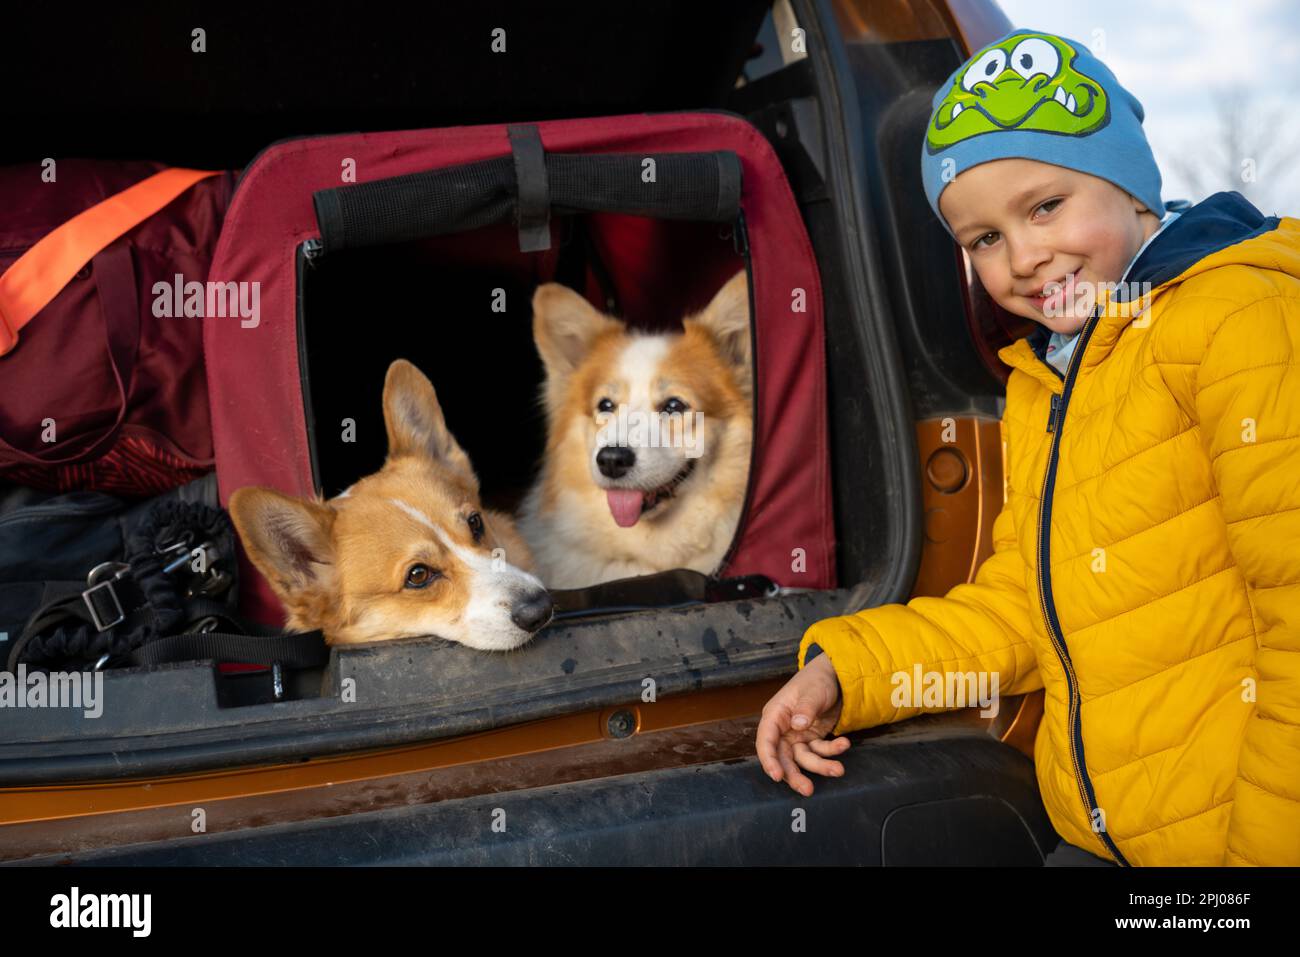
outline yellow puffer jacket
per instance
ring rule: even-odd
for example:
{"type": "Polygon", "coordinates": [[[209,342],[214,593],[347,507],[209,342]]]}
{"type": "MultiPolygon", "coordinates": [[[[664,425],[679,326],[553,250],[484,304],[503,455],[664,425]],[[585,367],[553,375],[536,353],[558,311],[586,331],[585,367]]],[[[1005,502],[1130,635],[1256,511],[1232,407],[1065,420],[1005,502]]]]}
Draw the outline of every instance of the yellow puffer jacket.
{"type": "Polygon", "coordinates": [[[798,665],[824,650],[842,684],[843,708],[836,734],[945,708],[895,697],[896,673],[997,672],[1003,696],[1045,688],[1045,713],[1034,748],[1037,778],[1052,825],[1067,842],[1129,865],[1300,865],[1300,219],[1264,217],[1236,193],[1220,193],[1183,213],[1148,246],[1127,278],[1153,283],[1148,312],[1105,295],[1081,334],[1064,379],[1041,358],[1045,328],[998,353],[1012,367],[1002,425],[1008,464],[1008,499],[993,528],[994,551],[971,581],[938,598],[925,597],[818,622],[802,638],[798,665]]]}

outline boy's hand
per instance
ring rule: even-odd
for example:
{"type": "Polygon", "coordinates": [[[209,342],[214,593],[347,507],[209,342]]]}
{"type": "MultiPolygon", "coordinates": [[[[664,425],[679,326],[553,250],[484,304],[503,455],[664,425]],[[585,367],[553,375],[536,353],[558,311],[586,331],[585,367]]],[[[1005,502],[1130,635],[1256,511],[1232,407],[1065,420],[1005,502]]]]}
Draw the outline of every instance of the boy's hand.
{"type": "Polygon", "coordinates": [[[850,745],[849,738],[841,736],[829,741],[821,740],[836,726],[842,707],[839,683],[829,657],[823,653],[809,663],[772,697],[764,707],[756,738],[757,752],[764,770],[776,781],[785,780],[791,788],[804,796],[810,796],[815,788],[799,768],[826,776],[843,776],[843,764],[828,758],[843,753],[850,745]]]}

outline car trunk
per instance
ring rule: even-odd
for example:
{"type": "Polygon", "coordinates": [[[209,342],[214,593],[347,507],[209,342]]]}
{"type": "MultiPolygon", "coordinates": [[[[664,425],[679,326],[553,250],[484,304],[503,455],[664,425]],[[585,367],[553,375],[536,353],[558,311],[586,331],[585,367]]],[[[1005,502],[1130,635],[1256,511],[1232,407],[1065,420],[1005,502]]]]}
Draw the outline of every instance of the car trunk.
{"type": "MultiPolygon", "coordinates": [[[[792,673],[799,639],[811,623],[842,611],[851,587],[860,605],[906,599],[915,574],[922,536],[911,409],[865,208],[852,126],[816,16],[797,3],[813,55],[783,61],[765,1],[731,5],[660,4],[633,22],[609,4],[533,7],[499,16],[491,9],[468,10],[451,36],[434,11],[361,21],[325,10],[312,22],[295,11],[266,10],[254,32],[232,15],[208,17],[206,54],[191,54],[186,44],[146,64],[126,52],[148,31],[163,51],[192,26],[170,8],[132,23],[93,12],[42,73],[43,111],[17,114],[3,150],[5,163],[47,154],[146,157],[205,168],[245,166],[270,142],[304,135],[683,110],[718,110],[744,117],[768,138],[780,159],[813,246],[823,286],[837,589],[730,594],[725,601],[648,601],[625,607],[598,606],[562,618],[519,653],[491,656],[431,638],[334,649],[325,669],[288,673],[278,690],[269,673],[220,674],[209,662],[110,671],[104,678],[102,715],[90,720],[76,709],[17,709],[4,714],[0,786],[157,776],[305,759],[462,735],[529,721],[646,700],[647,682],[658,697],[761,682],[792,673]],[[385,65],[371,72],[349,68],[351,50],[382,50],[385,65]],[[491,54],[492,30],[505,29],[506,55],[491,54]],[[202,82],[217,63],[228,83],[202,82]],[[81,61],[81,44],[104,44],[81,61]],[[422,65],[404,72],[389,69],[396,62],[422,65]]],[[[471,249],[451,241],[353,253],[299,284],[306,308],[336,319],[359,307],[348,291],[387,278],[385,309],[409,312],[438,277],[475,269],[471,249]]],[[[478,408],[464,356],[483,344],[479,333],[420,356],[481,475],[489,504],[513,506],[526,484],[541,441],[540,420],[515,422],[521,444],[506,451],[472,438],[492,409],[478,408]]],[[[342,406],[327,385],[349,375],[374,378],[383,349],[323,347],[309,330],[305,338],[315,414],[322,422],[378,413],[377,395],[342,406]]],[[[328,496],[381,463],[382,446],[366,442],[342,459],[337,447],[316,447],[314,482],[328,496]]],[[[523,408],[539,376],[535,354],[520,340],[502,346],[500,396],[523,408]]],[[[598,269],[591,217],[575,216],[562,226],[575,276],[598,269]]],[[[674,224],[682,250],[732,242],[711,224],[674,224]]],[[[32,50],[44,24],[19,19],[14,40],[32,30],[32,50]]],[[[511,294],[528,295],[527,278],[508,278],[511,294]]]]}

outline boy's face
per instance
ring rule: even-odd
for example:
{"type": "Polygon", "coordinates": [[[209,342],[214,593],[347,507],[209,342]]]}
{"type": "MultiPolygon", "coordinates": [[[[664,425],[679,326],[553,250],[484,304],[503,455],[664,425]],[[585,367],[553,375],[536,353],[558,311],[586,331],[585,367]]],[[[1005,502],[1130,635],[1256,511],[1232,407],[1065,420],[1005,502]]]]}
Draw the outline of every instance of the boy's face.
{"type": "Polygon", "coordinates": [[[1116,283],[1142,243],[1159,228],[1159,219],[1134,197],[1105,179],[1037,161],[1017,158],[988,161],[961,172],[942,192],[939,205],[957,240],[967,252],[984,288],[1005,309],[1067,335],[1080,331],[1091,311],[1091,304],[1102,283],[1116,283]],[[1041,294],[1046,283],[1059,282],[1061,289],[1046,296],[1041,294]]]}

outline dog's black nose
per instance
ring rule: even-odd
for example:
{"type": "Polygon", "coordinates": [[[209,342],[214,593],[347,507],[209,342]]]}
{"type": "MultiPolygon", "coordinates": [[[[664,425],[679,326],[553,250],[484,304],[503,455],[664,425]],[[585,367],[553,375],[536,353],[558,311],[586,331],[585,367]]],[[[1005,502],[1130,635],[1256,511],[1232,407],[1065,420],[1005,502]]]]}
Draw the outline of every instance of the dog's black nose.
{"type": "Polygon", "coordinates": [[[636,459],[635,453],[632,448],[620,446],[606,446],[599,450],[596,457],[597,464],[601,473],[610,478],[619,478],[632,468],[636,459]]]}
{"type": "Polygon", "coordinates": [[[552,619],[554,608],[551,597],[547,591],[543,590],[526,596],[514,605],[511,611],[511,620],[520,628],[530,633],[536,633],[552,619]]]}

